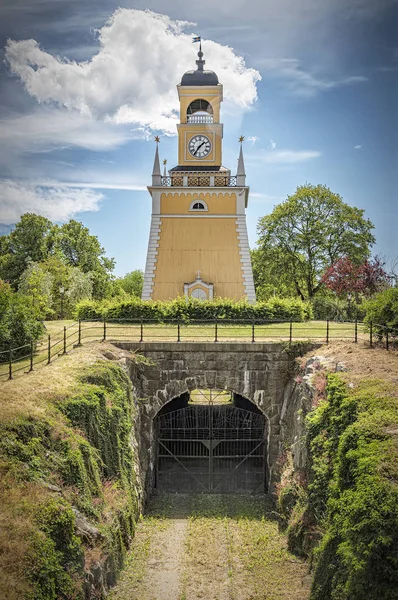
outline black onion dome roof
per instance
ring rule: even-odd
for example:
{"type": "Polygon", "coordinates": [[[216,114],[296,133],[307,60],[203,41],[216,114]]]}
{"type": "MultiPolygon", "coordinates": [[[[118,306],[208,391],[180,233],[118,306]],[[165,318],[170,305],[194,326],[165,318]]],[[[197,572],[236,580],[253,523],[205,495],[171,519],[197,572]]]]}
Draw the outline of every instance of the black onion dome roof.
{"type": "Polygon", "coordinates": [[[211,86],[218,85],[219,82],[218,77],[213,71],[203,69],[205,62],[202,58],[204,53],[200,49],[198,53],[199,60],[196,61],[197,66],[197,70],[193,71],[187,71],[183,76],[181,80],[181,86],[211,86]]]}
{"type": "Polygon", "coordinates": [[[201,71],[197,70],[195,71],[189,71],[184,74],[181,80],[181,86],[208,86],[219,85],[218,76],[212,71],[201,71]]]}

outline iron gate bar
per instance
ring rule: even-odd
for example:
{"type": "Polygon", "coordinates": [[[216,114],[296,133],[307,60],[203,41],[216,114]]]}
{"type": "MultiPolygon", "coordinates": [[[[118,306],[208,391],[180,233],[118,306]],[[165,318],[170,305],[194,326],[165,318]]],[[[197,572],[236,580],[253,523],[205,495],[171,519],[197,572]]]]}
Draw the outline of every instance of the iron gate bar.
{"type": "Polygon", "coordinates": [[[266,479],[265,452],[265,420],[263,415],[234,406],[229,403],[214,405],[214,400],[223,395],[224,391],[216,391],[209,387],[208,391],[197,390],[198,395],[207,400],[207,404],[191,404],[181,409],[175,410],[160,416],[158,428],[159,440],[159,448],[165,449],[157,452],[157,480],[160,486],[170,490],[187,490],[181,473],[188,473],[201,491],[216,492],[222,488],[226,491],[236,491],[256,493],[259,489],[264,488],[266,479]],[[179,476],[170,462],[170,458],[182,469],[179,476]],[[245,463],[248,465],[244,471],[238,469],[245,463]],[[240,473],[237,479],[234,474],[240,473]],[[262,446],[262,451],[257,453],[262,446]]]}
{"type": "Polygon", "coordinates": [[[198,480],[196,478],[174,454],[159,440],[160,445],[162,445],[165,449],[188,473],[197,483],[202,486],[205,491],[208,491],[206,487],[198,480]]]}
{"type": "MultiPolygon", "coordinates": [[[[244,457],[242,461],[235,466],[233,470],[228,473],[228,477],[229,476],[241,466],[252,454],[256,449],[264,443],[264,439],[262,439],[252,451],[244,457]]],[[[214,490],[217,490],[220,485],[225,481],[226,478],[225,477],[224,480],[221,480],[214,490]]]]}

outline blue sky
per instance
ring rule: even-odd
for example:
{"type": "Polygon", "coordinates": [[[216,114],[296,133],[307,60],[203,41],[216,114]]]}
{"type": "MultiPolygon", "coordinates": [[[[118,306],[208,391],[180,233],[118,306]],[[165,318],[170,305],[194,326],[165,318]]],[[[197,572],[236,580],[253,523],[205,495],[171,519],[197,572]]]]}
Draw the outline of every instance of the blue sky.
{"type": "Polygon", "coordinates": [[[215,70],[224,86],[224,165],[235,171],[239,148],[238,137],[245,134],[244,150],[248,182],[251,188],[247,219],[251,246],[255,245],[257,220],[305,182],[326,184],[350,204],[363,208],[376,227],[377,244],[372,251],[391,261],[398,256],[397,228],[398,148],[398,42],[397,35],[398,9],[396,0],[262,0],[221,0],[215,4],[207,0],[194,4],[179,0],[127,1],[119,5],[110,0],[89,1],[65,0],[4,0],[0,12],[0,233],[7,231],[23,212],[38,212],[60,223],[72,217],[82,221],[117,261],[116,275],[144,267],[151,209],[149,186],[157,133],[161,136],[160,153],[170,168],[177,164],[176,112],[177,99],[176,85],[184,71],[195,66],[197,47],[190,42],[191,34],[202,35],[207,68],[215,70]]]}

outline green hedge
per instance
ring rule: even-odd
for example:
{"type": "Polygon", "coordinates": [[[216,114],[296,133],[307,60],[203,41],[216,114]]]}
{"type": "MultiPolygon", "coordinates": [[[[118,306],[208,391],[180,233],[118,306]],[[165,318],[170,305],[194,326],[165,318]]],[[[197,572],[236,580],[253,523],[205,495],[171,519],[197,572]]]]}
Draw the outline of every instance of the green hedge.
{"type": "Polygon", "coordinates": [[[126,300],[108,301],[100,303],[86,300],[79,303],[76,308],[76,318],[88,320],[97,319],[140,319],[155,320],[161,322],[170,319],[180,319],[185,322],[197,320],[213,320],[217,318],[228,320],[247,320],[286,321],[291,320],[299,322],[312,318],[312,306],[308,303],[296,298],[273,298],[265,302],[259,302],[252,304],[242,300],[237,302],[227,299],[218,299],[204,302],[196,299],[186,299],[181,297],[170,301],[144,301],[137,298],[133,298],[126,300]]]}

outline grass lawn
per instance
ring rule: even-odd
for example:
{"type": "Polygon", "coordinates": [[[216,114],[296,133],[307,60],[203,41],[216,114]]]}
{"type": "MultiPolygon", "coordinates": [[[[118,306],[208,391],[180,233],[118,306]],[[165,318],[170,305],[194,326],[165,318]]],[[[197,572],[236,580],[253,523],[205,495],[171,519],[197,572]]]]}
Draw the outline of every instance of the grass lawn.
{"type": "MultiPolygon", "coordinates": [[[[48,363],[48,336],[50,336],[51,348],[50,352],[52,360],[62,354],[64,349],[64,326],[66,330],[66,343],[68,352],[79,342],[78,329],[78,322],[70,320],[59,320],[45,322],[46,331],[39,343],[34,358],[34,368],[48,363]]],[[[327,328],[327,321],[311,321],[292,324],[292,340],[313,340],[326,342],[327,328]]],[[[141,326],[138,322],[133,324],[114,322],[106,324],[106,340],[111,341],[126,341],[139,342],[141,338],[141,326]]],[[[251,342],[253,332],[251,324],[238,325],[226,322],[217,322],[217,338],[218,342],[231,341],[251,342]]],[[[290,323],[273,323],[254,326],[254,342],[277,341],[288,341],[290,336],[290,323]]],[[[178,341],[178,328],[176,324],[151,324],[145,323],[143,327],[143,341],[178,341]]],[[[180,341],[187,341],[208,342],[215,341],[215,324],[180,325],[180,341]]],[[[90,341],[101,341],[104,337],[104,325],[101,321],[82,322],[81,329],[81,343],[86,343],[90,341]]],[[[355,327],[354,323],[329,322],[329,339],[344,339],[354,341],[355,327]]],[[[13,363],[13,377],[28,372],[30,366],[29,347],[26,347],[26,356],[13,363]]],[[[8,364],[0,364],[0,382],[8,379],[8,364]]],[[[364,332],[363,324],[358,324],[358,340],[366,341],[369,335],[364,332]]]]}

